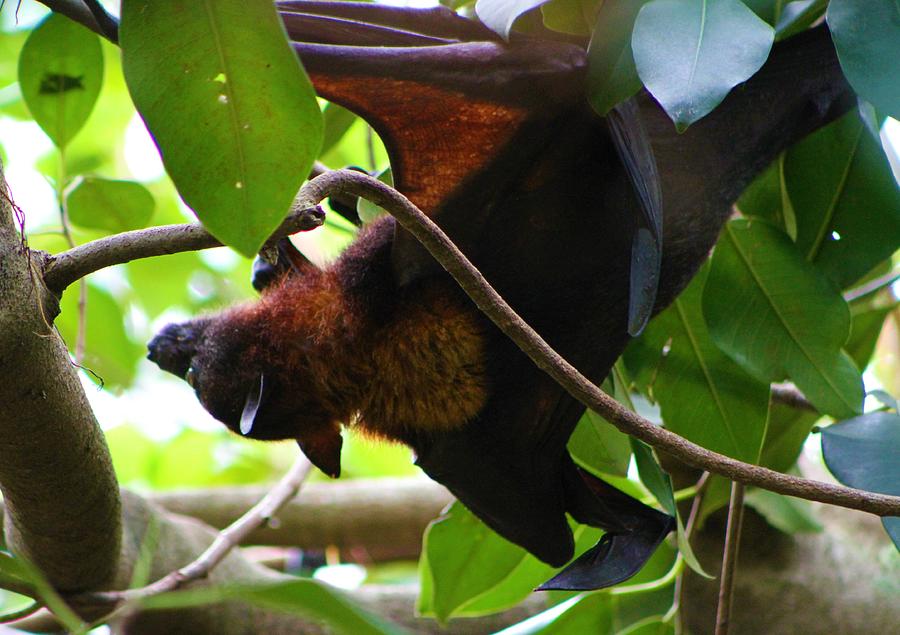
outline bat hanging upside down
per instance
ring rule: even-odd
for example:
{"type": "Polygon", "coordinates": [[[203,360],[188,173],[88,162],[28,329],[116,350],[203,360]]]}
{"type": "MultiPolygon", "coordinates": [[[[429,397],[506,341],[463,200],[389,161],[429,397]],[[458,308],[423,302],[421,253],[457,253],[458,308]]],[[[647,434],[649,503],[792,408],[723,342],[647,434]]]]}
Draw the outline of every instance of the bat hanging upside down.
{"type": "MultiPolygon", "coordinates": [[[[287,2],[278,4],[289,35],[319,94],[356,112],[377,130],[389,153],[396,186],[440,225],[508,302],[562,355],[594,381],[601,382],[631,336],[681,291],[705,259],[741,190],[785,147],[844,112],[850,95],[824,27],[780,43],[763,69],[735,91],[716,110],[680,136],[658,106],[644,93],[624,103],[606,120],[592,113],[585,98],[586,53],[582,45],[517,35],[507,44],[481,25],[443,9],[414,10],[353,3],[287,2]]],[[[607,530],[602,540],[541,588],[592,589],[619,583],[638,571],[673,527],[674,519],[633,499],[575,465],[565,445],[584,409],[488,322],[423,248],[389,217],[371,223],[335,263],[320,271],[282,241],[276,275],[258,301],[163,329],[149,344],[151,360],[192,384],[204,408],[234,431],[257,440],[294,439],[313,463],[332,477],[340,474],[341,424],[412,447],[418,465],[493,529],[553,566],[564,566],[575,554],[567,517],[607,530]]]]}

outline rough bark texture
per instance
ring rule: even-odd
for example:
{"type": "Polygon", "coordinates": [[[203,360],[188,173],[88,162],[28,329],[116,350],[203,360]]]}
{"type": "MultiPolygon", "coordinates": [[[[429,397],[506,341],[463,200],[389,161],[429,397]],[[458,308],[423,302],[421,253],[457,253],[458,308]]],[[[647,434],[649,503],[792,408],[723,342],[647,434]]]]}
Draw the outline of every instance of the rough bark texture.
{"type": "Polygon", "coordinates": [[[120,542],[118,491],[109,453],[63,342],[51,324],[56,304],[44,288],[31,253],[23,247],[5,180],[0,170],[0,486],[5,502],[5,531],[8,547],[38,565],[51,583],[61,590],[76,591],[110,583],[115,575],[120,542]]]}

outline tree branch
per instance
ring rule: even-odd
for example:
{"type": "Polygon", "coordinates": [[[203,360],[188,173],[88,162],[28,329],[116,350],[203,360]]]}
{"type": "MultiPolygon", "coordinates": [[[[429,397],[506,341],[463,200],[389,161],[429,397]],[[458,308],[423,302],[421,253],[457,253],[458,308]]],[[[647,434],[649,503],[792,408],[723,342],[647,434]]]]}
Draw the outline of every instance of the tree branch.
{"type": "Polygon", "coordinates": [[[386,184],[358,172],[339,170],[315,178],[302,187],[295,203],[299,208],[313,208],[324,198],[335,193],[349,193],[366,198],[390,212],[402,226],[412,233],[441,265],[449,272],[478,307],[540,368],[554,379],[581,403],[597,412],[620,430],[662,450],[689,465],[721,475],[748,485],[753,485],[779,493],[869,512],[881,516],[900,515],[900,497],[881,494],[800,478],[742,462],[706,449],[656,425],[624,407],[597,387],[553,350],[535,331],[520,318],[438,226],[404,196],[386,184]]]}
{"type": "Polygon", "coordinates": [[[727,635],[729,631],[734,587],[734,582],[738,559],[744,507],[744,485],[734,481],[732,484],[725,541],[717,609],[715,635],[727,635]]]}
{"type": "Polygon", "coordinates": [[[172,572],[152,584],[139,588],[120,591],[87,593],[71,598],[75,603],[98,604],[116,604],[133,601],[174,590],[192,581],[207,577],[212,569],[216,567],[220,562],[254,530],[274,517],[289,500],[294,497],[309,474],[312,465],[301,454],[292,467],[278,483],[254,506],[228,527],[219,532],[212,544],[191,563],[172,572]]]}
{"type": "MultiPolygon", "coordinates": [[[[246,544],[270,545],[316,549],[334,546],[341,550],[342,560],[379,561],[402,558],[416,558],[420,552],[422,534],[426,527],[454,499],[444,487],[427,478],[379,478],[310,483],[279,512],[277,524],[261,526],[247,537],[246,544]]],[[[213,527],[224,528],[266,493],[262,485],[204,490],[165,492],[148,494],[151,501],[169,511],[199,519],[213,527]]]]}
{"type": "MultiPolygon", "coordinates": [[[[48,288],[58,295],[71,283],[95,271],[112,265],[125,263],[135,259],[218,247],[223,245],[199,224],[180,224],[154,227],[120,233],[89,242],[56,255],[47,257],[44,266],[44,281],[48,288]]],[[[324,212],[316,207],[301,209],[294,207],[291,213],[273,234],[267,244],[287,235],[316,228],[324,222],[324,212]]]]}

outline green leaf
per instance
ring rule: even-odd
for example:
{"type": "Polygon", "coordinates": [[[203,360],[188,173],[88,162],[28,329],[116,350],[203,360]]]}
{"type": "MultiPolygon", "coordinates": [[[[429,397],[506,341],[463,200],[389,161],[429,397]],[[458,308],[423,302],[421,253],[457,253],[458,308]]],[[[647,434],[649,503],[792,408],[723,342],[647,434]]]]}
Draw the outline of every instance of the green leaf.
{"type": "MultiPolygon", "coordinates": [[[[825,462],[829,469],[839,481],[852,487],[889,495],[900,496],[900,414],[886,412],[873,412],[826,427],[822,431],[822,446],[825,462]]],[[[900,516],[883,518],[883,525],[900,551],[900,516]]]]}
{"type": "Polygon", "coordinates": [[[895,118],[900,118],[900,82],[897,78],[897,61],[900,57],[900,5],[894,0],[831,0],[827,9],[826,18],[844,74],[855,91],[879,110],[895,118]]]}
{"type": "Polygon", "coordinates": [[[161,151],[163,161],[181,196],[215,237],[251,257],[283,219],[320,149],[323,121],[313,89],[289,45],[273,4],[267,1],[216,0],[153,2],[146,0],[132,0],[124,3],[120,32],[124,73],[132,98],[161,151]]]}
{"type": "Polygon", "coordinates": [[[784,154],[782,154],[746,188],[736,204],[742,215],[761,218],[779,227],[795,241],[797,236],[797,222],[792,203],[787,193],[784,182],[784,154]]]}
{"type": "Polygon", "coordinates": [[[252,605],[321,620],[337,632],[352,635],[387,635],[407,632],[357,607],[341,593],[313,580],[298,579],[292,581],[269,584],[232,586],[179,591],[154,596],[141,601],[141,605],[147,609],[176,609],[208,605],[227,600],[239,600],[252,605]]]}
{"type": "Polygon", "coordinates": [[[792,36],[810,27],[825,11],[829,0],[795,0],[786,4],[783,9],[776,25],[776,39],[781,40],[792,36]]]}
{"type": "Polygon", "coordinates": [[[865,368],[871,360],[886,318],[900,305],[896,303],[887,306],[858,311],[852,310],[852,324],[850,337],[844,347],[858,368],[865,368]]]}
{"type": "Polygon", "coordinates": [[[789,150],[784,163],[785,184],[798,222],[797,246],[802,253],[842,289],[854,282],[892,254],[900,243],[900,191],[879,142],[866,133],[857,112],[851,112],[840,120],[821,129],[789,150]]]}
{"type": "Polygon", "coordinates": [[[111,180],[95,177],[85,177],[67,196],[68,214],[71,222],[86,228],[105,230],[114,233],[145,227],[154,213],[155,202],[153,196],[148,189],[139,183],[131,181],[111,180]]]}
{"type": "Polygon", "coordinates": [[[328,103],[322,111],[323,119],[323,139],[321,148],[319,154],[324,155],[341,141],[343,137],[351,127],[358,119],[357,115],[343,107],[333,103],[328,103]]]}
{"type": "Polygon", "coordinates": [[[616,635],[674,635],[675,631],[674,627],[672,623],[664,620],[663,616],[653,616],[644,619],[631,625],[624,629],[617,631],[616,635]]]}
{"type": "Polygon", "coordinates": [[[23,47],[19,60],[19,84],[24,99],[35,120],[57,147],[64,148],[86,122],[97,100],[103,80],[103,57],[99,37],[66,17],[53,13],[33,31],[23,47]]]}
{"type": "Polygon", "coordinates": [[[615,615],[612,595],[602,593],[593,593],[570,599],[564,603],[553,607],[497,634],[502,635],[506,633],[518,635],[576,635],[610,633],[614,630],[615,615]]]}
{"type": "Polygon", "coordinates": [[[654,496],[666,512],[673,516],[677,513],[674,496],[674,492],[670,475],[664,472],[653,454],[652,448],[643,442],[632,437],[630,439],[635,460],[641,481],[654,496]]]}
{"type": "Polygon", "coordinates": [[[22,564],[20,560],[0,550],[0,589],[13,587],[21,589],[24,587],[32,587],[33,584],[29,576],[29,572],[22,564]]]}
{"type": "Polygon", "coordinates": [[[787,236],[763,221],[738,219],[728,223],[715,251],[703,298],[703,309],[712,339],[725,353],[764,383],[779,381],[788,375],[819,411],[838,417],[851,416],[861,410],[863,394],[861,375],[841,349],[849,334],[850,314],[847,305],[828,280],[803,259],[787,236]]]}
{"type": "Polygon", "coordinates": [[[544,25],[549,29],[557,32],[581,36],[590,35],[597,3],[595,0],[550,0],[541,6],[541,11],[544,25]]]}
{"type": "MultiPolygon", "coordinates": [[[[87,289],[85,319],[86,325],[84,366],[102,379],[107,387],[129,386],[134,379],[138,362],[145,356],[146,350],[143,344],[130,339],[123,325],[128,308],[106,291],[88,282],[87,289]]],[[[65,291],[61,303],[61,314],[54,322],[70,350],[74,352],[76,346],[79,320],[79,308],[80,284],[74,284],[65,291]]]]}
{"type": "Polygon", "coordinates": [[[627,474],[631,453],[629,437],[604,420],[601,416],[588,409],[579,421],[568,442],[568,448],[574,460],[581,466],[596,474],[600,472],[622,476],[627,474]]]}
{"type": "Polygon", "coordinates": [[[770,525],[787,534],[821,532],[823,528],[813,515],[809,502],[757,488],[753,488],[746,494],[745,499],[746,504],[754,509],[764,517],[770,525]]]}
{"type": "Polygon", "coordinates": [[[666,428],[711,450],[751,463],[758,463],[766,430],[769,396],[769,386],[751,376],[716,347],[709,335],[702,311],[702,293],[709,267],[704,267],[687,288],[670,307],[651,322],[645,335],[661,354],[666,351],[658,368],[653,386],[654,395],[659,403],[666,428]]]}
{"type": "Polygon", "coordinates": [[[501,582],[522,559],[524,550],[508,542],[490,529],[460,504],[456,501],[444,515],[430,525],[426,534],[424,549],[432,579],[433,599],[431,607],[438,620],[445,621],[472,600],[501,582]]]}
{"type": "Polygon", "coordinates": [[[774,39],[774,30],[738,0],[654,0],[642,8],[635,23],[632,44],[637,71],[645,86],[667,112],[680,132],[715,108],[734,86],[748,79],[760,68],[767,58],[774,39]]]}
{"type": "Polygon", "coordinates": [[[505,39],[509,39],[509,34],[516,19],[527,11],[537,8],[549,0],[477,0],[475,4],[475,11],[479,19],[489,28],[505,39]]]}
{"type": "Polygon", "coordinates": [[[622,0],[615,2],[603,2],[599,9],[588,49],[588,98],[595,111],[603,117],[617,104],[635,94],[642,86],[635,66],[631,42],[634,23],[639,10],[649,0],[622,0]]]}

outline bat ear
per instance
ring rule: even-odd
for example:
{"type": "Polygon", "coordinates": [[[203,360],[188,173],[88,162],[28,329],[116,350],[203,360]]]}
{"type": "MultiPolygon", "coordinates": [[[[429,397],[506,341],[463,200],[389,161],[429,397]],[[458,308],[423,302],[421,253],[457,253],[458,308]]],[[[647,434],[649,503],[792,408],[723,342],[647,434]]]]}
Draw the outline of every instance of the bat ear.
{"type": "Polygon", "coordinates": [[[306,431],[296,439],[301,450],[310,461],[325,474],[333,478],[340,477],[341,465],[340,460],[342,441],[339,424],[334,422],[306,431]]]}

